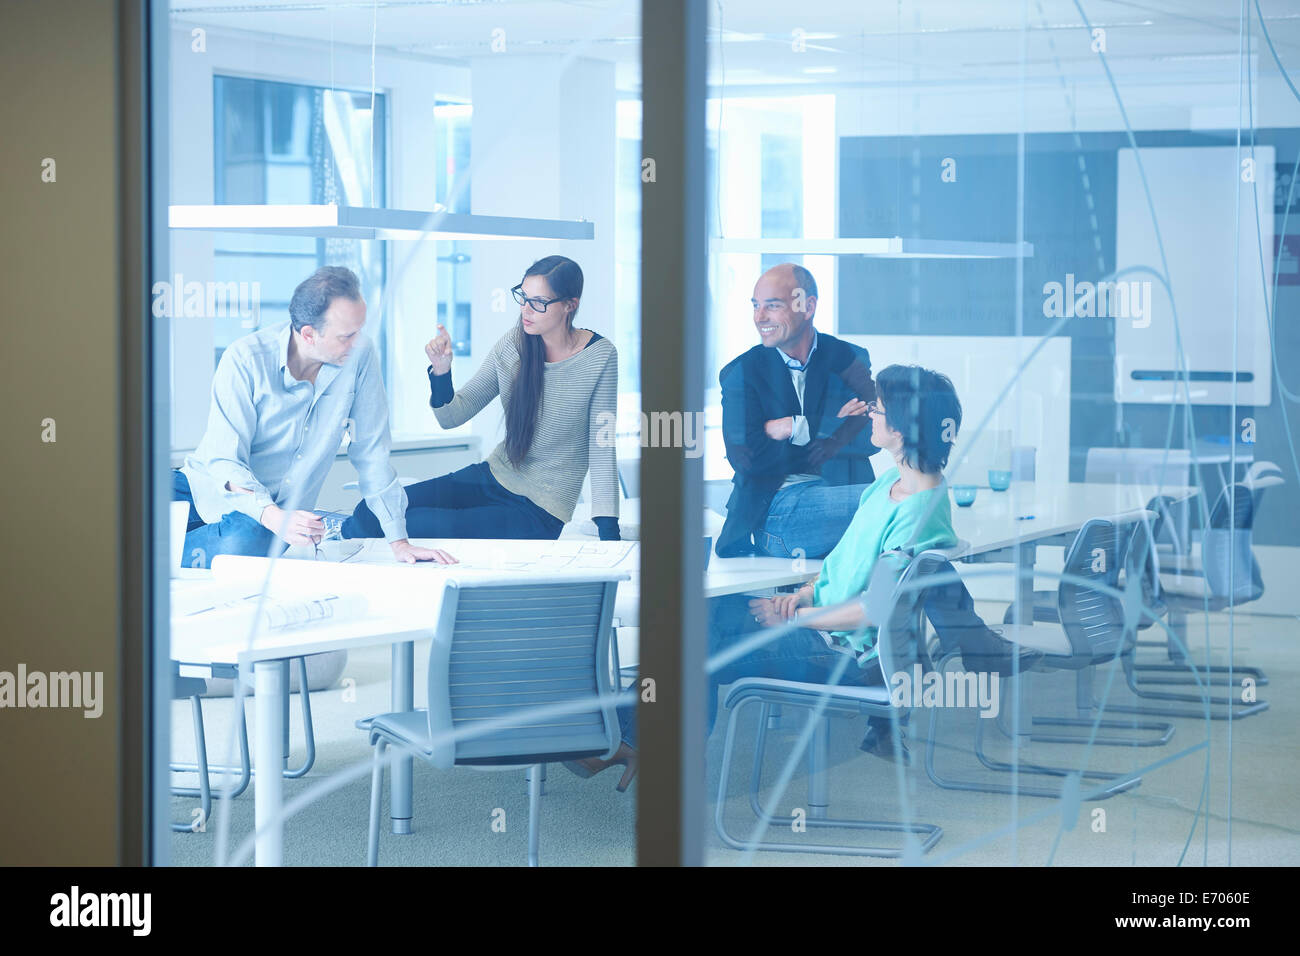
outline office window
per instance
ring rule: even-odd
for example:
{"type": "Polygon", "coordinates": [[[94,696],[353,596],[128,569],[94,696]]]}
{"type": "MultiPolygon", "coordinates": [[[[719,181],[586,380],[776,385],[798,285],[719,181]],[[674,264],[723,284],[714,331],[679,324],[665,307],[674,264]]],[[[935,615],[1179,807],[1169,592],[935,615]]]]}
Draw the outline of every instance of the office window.
{"type": "MultiPolygon", "coordinates": [[[[472,108],[471,104],[440,101],[435,108],[436,152],[436,179],[437,201],[451,213],[471,213],[470,138],[472,108]]],[[[445,326],[451,338],[455,356],[469,356],[472,351],[472,314],[471,291],[472,244],[464,241],[437,242],[438,276],[438,322],[445,326]]]]}
{"type": "MultiPolygon", "coordinates": [[[[710,236],[747,239],[828,238],[835,234],[835,180],[827,160],[833,151],[837,96],[828,93],[793,97],[722,97],[710,99],[706,105],[708,174],[713,185],[706,211],[710,236]]],[[[755,281],[764,270],[783,262],[801,263],[815,275],[819,294],[815,322],[819,331],[836,331],[836,258],[779,252],[756,254],[730,252],[710,257],[710,291],[716,320],[708,324],[705,384],[705,479],[725,482],[733,473],[725,460],[721,437],[721,395],[718,378],[723,366],[758,343],[750,301],[755,281]]]]}
{"type": "MultiPolygon", "coordinates": [[[[627,428],[639,417],[641,360],[640,337],[640,270],[642,162],[641,149],[641,104],[639,100],[620,100],[617,104],[617,172],[615,178],[615,313],[614,324],[619,360],[619,419],[627,428]]],[[[640,450],[633,440],[620,448],[620,456],[635,458],[640,450]]]]}
{"type": "MultiPolygon", "coordinates": [[[[385,96],[376,93],[372,117],[371,94],[235,76],[214,75],[214,199],[219,204],[293,204],[384,205],[386,199],[385,96]]],[[[369,308],[369,333],[380,347],[381,365],[386,368],[387,337],[379,327],[380,292],[386,278],[385,243],[367,240],[216,233],[214,237],[214,279],[219,282],[258,282],[260,293],[257,315],[230,315],[214,318],[215,360],[232,342],[253,329],[288,321],[288,306],[294,288],[317,267],[342,264],[356,272],[369,308]]]]}
{"type": "MultiPolygon", "coordinates": [[[[761,162],[760,182],[761,198],[761,236],[775,238],[802,237],[804,196],[802,190],[787,188],[787,184],[800,182],[802,178],[802,144],[798,135],[765,131],[759,135],[761,162]]],[[[763,254],[761,262],[763,269],[791,260],[802,262],[802,257],[785,256],[778,254],[763,254]]]]}

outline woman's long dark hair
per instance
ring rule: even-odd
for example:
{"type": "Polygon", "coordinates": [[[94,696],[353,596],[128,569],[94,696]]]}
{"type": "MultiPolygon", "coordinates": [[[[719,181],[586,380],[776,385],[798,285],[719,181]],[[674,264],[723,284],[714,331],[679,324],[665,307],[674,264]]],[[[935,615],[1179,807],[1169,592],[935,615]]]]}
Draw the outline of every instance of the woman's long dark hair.
{"type": "MultiPolygon", "coordinates": [[[[527,334],[522,327],[522,314],[519,325],[520,363],[506,408],[506,452],[511,464],[518,466],[529,451],[533,440],[537,418],[543,395],[545,356],[546,348],[541,336],[527,334]]],[[[523,276],[540,276],[546,279],[555,297],[562,299],[580,298],[583,290],[583,273],[577,263],[565,257],[556,255],[536,260],[523,276]]],[[[576,308],[567,318],[567,328],[571,331],[576,308]]],[[[562,304],[556,301],[551,308],[562,304]]]]}

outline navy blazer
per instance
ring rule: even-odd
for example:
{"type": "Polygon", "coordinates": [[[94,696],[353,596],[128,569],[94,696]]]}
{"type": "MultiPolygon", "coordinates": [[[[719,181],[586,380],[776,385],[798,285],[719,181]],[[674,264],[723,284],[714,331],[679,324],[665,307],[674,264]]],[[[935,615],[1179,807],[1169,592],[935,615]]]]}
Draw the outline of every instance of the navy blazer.
{"type": "Polygon", "coordinates": [[[839,410],[851,397],[870,402],[876,395],[867,350],[820,332],[806,372],[804,404],[801,412],[789,369],[776,348],[757,345],[727,364],[720,374],[725,452],[735,474],[725,523],[715,549],[720,558],[756,553],[752,535],[764,525],[773,496],[790,474],[818,474],[830,485],[865,484],[875,480],[869,457],[877,451],[870,441],[869,416],[836,417],[839,410]],[[768,420],[803,414],[807,418],[810,442],[802,446],[769,438],[763,427],[768,420]]]}

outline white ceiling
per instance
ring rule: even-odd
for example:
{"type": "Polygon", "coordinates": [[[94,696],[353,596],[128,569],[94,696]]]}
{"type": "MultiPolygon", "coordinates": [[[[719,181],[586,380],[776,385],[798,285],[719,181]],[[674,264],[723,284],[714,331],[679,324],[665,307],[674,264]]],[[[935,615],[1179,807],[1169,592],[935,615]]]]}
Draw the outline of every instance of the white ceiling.
{"type": "MultiPolygon", "coordinates": [[[[1073,0],[802,0],[713,0],[710,4],[710,81],[728,86],[799,85],[813,89],[921,85],[961,86],[1013,82],[1020,76],[1023,38],[1025,72],[1029,82],[1100,81],[1102,68],[1073,0]],[[795,30],[802,30],[806,49],[794,50],[795,30]],[[1028,35],[1022,38],[1022,19],[1028,11],[1028,35]]],[[[565,53],[615,61],[620,89],[635,91],[640,81],[640,2],[633,0],[205,0],[171,0],[175,22],[369,47],[373,33],[377,49],[461,62],[490,53],[494,29],[505,30],[506,55],[565,53]]],[[[1174,84],[1236,78],[1240,53],[1240,4],[1231,0],[1080,0],[1092,27],[1105,30],[1107,61],[1118,79],[1128,83],[1174,84]]],[[[1300,0],[1259,0],[1283,62],[1300,77],[1300,0]]],[[[1262,63],[1270,61],[1254,17],[1254,0],[1248,0],[1253,51],[1262,63]]],[[[655,0],[644,0],[653,15],[655,0]]]]}

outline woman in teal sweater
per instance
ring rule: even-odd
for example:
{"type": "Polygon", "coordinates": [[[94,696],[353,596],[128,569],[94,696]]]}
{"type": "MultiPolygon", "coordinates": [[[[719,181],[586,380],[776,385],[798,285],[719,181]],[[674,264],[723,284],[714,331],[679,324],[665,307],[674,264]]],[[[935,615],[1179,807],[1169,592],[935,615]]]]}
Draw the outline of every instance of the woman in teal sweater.
{"type": "MultiPolygon", "coordinates": [[[[819,577],[795,592],[756,600],[738,594],[710,602],[710,657],[763,629],[797,621],[800,625],[711,673],[708,701],[708,732],[716,719],[718,687],[744,677],[764,677],[825,684],[843,667],[837,683],[867,685],[885,683],[873,647],[876,631],[856,600],[865,590],[879,555],[900,548],[914,555],[926,549],[953,547],[957,542],[943,473],[961,420],[961,406],[951,381],[940,373],[918,367],[894,365],[882,370],[876,378],[877,400],[854,411],[872,417],[872,444],[892,455],[895,464],[866,489],[845,534],[824,561],[819,577]],[[844,653],[853,653],[862,663],[851,660],[843,669],[844,653]]],[[[618,763],[626,768],[618,789],[623,790],[636,772],[634,705],[619,708],[624,743],[610,761],[593,758],[567,765],[584,777],[618,763]]],[[[863,749],[892,747],[881,726],[873,724],[863,749]]]]}

